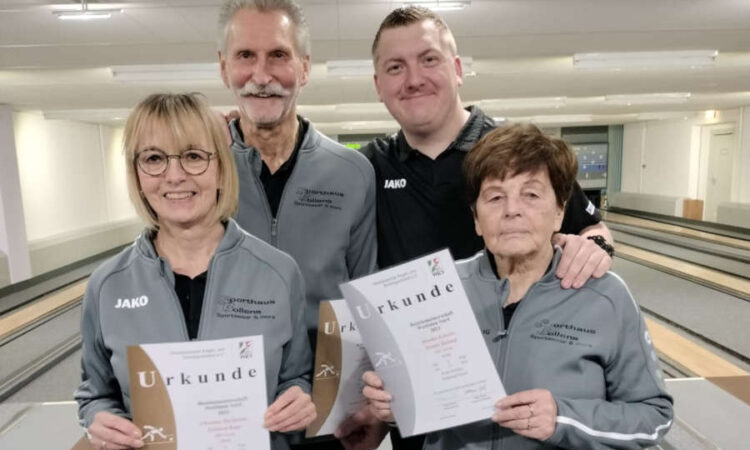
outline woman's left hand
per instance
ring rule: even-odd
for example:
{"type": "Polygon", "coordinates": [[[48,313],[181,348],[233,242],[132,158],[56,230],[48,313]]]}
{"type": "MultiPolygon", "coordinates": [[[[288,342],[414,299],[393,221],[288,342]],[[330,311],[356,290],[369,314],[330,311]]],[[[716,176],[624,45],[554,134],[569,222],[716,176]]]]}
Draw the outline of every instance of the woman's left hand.
{"type": "Polygon", "coordinates": [[[522,391],[506,397],[495,403],[496,411],[491,419],[499,425],[511,430],[520,435],[542,441],[551,437],[555,430],[557,411],[556,403],[550,391],[543,389],[535,389],[522,391]]]}
{"type": "Polygon", "coordinates": [[[286,432],[304,429],[315,419],[317,415],[315,406],[312,401],[310,395],[306,393],[298,386],[293,386],[287,390],[272,403],[265,412],[264,419],[264,427],[270,431],[275,432],[286,432]]]}

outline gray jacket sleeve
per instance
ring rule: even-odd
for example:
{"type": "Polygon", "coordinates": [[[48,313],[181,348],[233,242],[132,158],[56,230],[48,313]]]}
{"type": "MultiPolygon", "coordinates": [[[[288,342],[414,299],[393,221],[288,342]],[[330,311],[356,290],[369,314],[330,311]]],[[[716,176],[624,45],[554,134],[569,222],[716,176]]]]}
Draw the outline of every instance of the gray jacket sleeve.
{"type": "Polygon", "coordinates": [[[547,442],[567,449],[638,449],[654,445],[668,430],[672,423],[672,399],[665,389],[664,383],[646,326],[634,301],[622,281],[618,279],[620,285],[613,295],[628,296],[612,303],[621,307],[616,310],[619,330],[616,345],[612,350],[611,357],[603,368],[607,389],[607,399],[574,399],[555,396],[558,410],[555,431],[547,442]]]}
{"type": "Polygon", "coordinates": [[[96,414],[101,411],[105,411],[128,418],[123,404],[121,390],[110,363],[109,353],[104,344],[99,319],[99,310],[97,284],[92,276],[84,294],[81,323],[82,353],[81,365],[82,373],[82,380],[74,395],[78,405],[78,414],[79,422],[85,429],[90,426],[96,414]]]}
{"type": "Polygon", "coordinates": [[[347,264],[350,280],[375,272],[377,260],[376,214],[375,199],[376,191],[374,170],[368,160],[363,162],[362,171],[365,193],[358,217],[350,232],[349,243],[346,255],[347,264]]]}
{"type": "Polygon", "coordinates": [[[277,397],[292,386],[298,386],[306,393],[311,393],[311,376],[313,360],[305,322],[305,305],[306,305],[302,275],[295,263],[290,286],[290,301],[293,324],[292,323],[293,333],[291,340],[284,345],[280,370],[278,377],[277,397]]]}

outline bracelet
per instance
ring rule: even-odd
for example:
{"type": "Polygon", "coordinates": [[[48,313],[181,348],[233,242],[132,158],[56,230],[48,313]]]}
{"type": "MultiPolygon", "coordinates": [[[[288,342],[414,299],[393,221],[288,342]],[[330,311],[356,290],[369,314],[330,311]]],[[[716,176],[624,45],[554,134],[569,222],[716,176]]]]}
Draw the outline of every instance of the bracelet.
{"type": "Polygon", "coordinates": [[[615,250],[613,246],[607,242],[603,236],[599,235],[593,235],[586,238],[591,240],[595,243],[607,253],[610,257],[614,257],[615,250]]]}

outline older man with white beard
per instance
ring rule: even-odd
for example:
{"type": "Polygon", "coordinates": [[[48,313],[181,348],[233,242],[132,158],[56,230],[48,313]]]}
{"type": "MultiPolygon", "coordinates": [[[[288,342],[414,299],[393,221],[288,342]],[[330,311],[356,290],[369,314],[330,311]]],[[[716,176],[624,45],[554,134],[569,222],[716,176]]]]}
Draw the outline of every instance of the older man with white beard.
{"type": "MultiPolygon", "coordinates": [[[[222,78],[225,84],[236,96],[240,118],[229,125],[240,182],[240,194],[237,221],[246,230],[292,256],[300,266],[306,287],[306,322],[312,343],[316,340],[318,305],[321,300],[340,298],[339,283],[373,272],[376,262],[375,197],[374,171],[365,157],[329,139],[316,131],[310,122],[296,114],[296,100],[300,90],[307,82],[310,69],[310,41],[308,28],[299,6],[291,0],[228,0],[222,7],[219,20],[219,56],[222,78]]],[[[271,306],[267,314],[274,314],[271,306]]],[[[256,320],[263,320],[265,313],[256,320]]]]}

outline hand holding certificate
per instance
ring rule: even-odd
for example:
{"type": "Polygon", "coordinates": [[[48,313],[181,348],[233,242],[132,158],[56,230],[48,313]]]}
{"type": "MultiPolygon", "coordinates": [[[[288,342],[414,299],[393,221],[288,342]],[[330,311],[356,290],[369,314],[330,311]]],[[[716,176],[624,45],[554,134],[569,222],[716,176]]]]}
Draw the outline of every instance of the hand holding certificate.
{"type": "Polygon", "coordinates": [[[495,401],[505,396],[504,389],[480,332],[449,252],[445,250],[341,285],[341,289],[351,309],[373,365],[392,397],[391,406],[402,435],[409,436],[461,425],[489,418],[493,414],[495,401]]]}
{"type": "Polygon", "coordinates": [[[241,338],[132,346],[128,347],[128,353],[133,421],[142,431],[145,448],[174,449],[192,448],[211,449],[270,449],[269,433],[262,426],[267,405],[264,355],[262,335],[241,338]]]}

